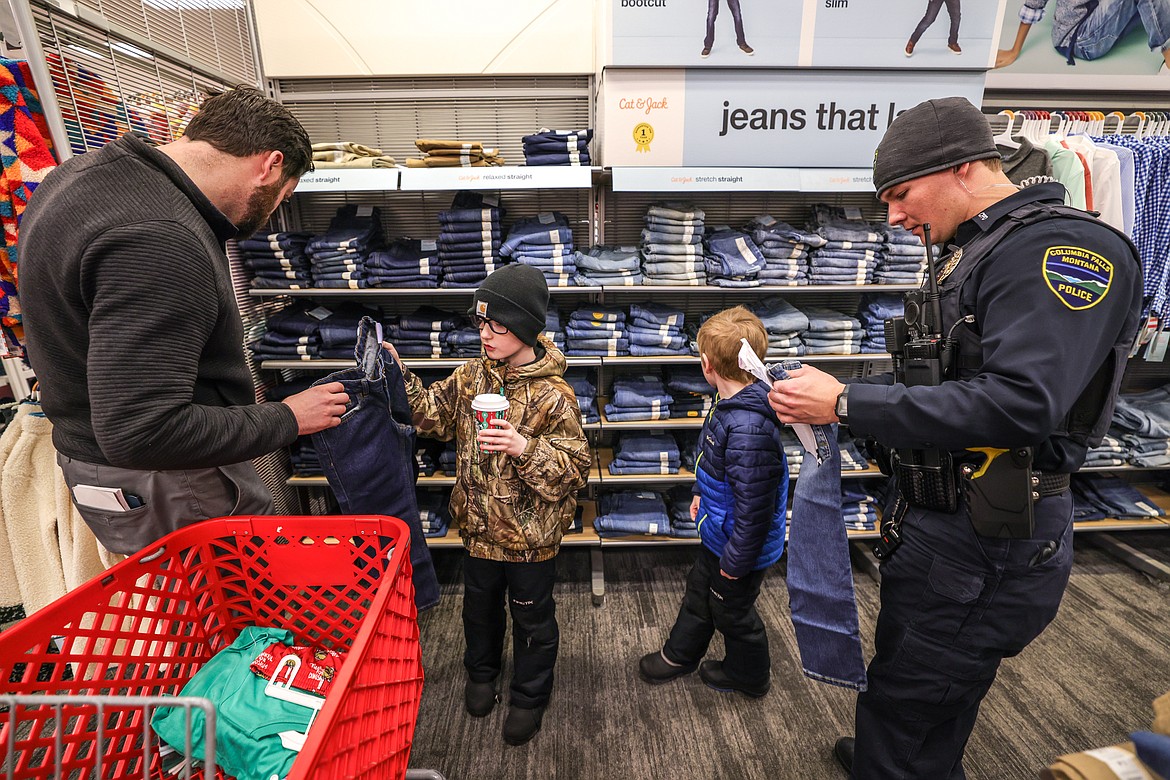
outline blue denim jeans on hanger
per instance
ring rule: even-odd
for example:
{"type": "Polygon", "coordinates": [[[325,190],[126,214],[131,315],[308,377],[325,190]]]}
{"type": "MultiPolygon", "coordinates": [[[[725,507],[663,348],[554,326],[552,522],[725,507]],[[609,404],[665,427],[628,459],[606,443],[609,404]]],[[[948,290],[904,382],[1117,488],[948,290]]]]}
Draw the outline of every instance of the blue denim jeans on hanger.
{"type": "MultiPolygon", "coordinates": [[[[811,426],[817,442],[817,456],[803,458],[792,499],[792,520],[789,526],[787,577],[792,617],[804,673],[811,678],[864,692],[867,686],[852,575],[848,540],[841,509],[841,463],[835,425],[811,426]]],[[[800,361],[784,361],[769,368],[769,376],[782,380],[789,379],[788,372],[801,366],[800,361]]]]}
{"type": "Polygon", "coordinates": [[[339,426],[314,433],[312,439],[325,474],[343,512],[350,515],[374,514],[401,518],[410,528],[410,556],[415,603],[419,611],[438,605],[440,593],[437,578],[421,526],[415,488],[417,479],[416,434],[411,422],[412,414],[399,367],[382,346],[379,326],[367,316],[359,324],[356,350],[357,367],[335,372],[317,381],[314,386],[340,380],[350,398],[350,404],[339,426]]]}

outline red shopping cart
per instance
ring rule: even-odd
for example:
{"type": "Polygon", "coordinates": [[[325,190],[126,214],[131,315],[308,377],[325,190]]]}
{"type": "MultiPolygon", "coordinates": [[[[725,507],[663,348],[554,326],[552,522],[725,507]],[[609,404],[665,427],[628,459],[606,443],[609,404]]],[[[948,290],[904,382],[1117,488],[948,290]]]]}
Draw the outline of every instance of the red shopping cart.
{"type": "MultiPolygon", "coordinates": [[[[5,680],[6,706],[0,714],[0,779],[161,777],[160,745],[149,729],[149,717],[160,696],[177,696],[192,675],[250,624],[292,630],[297,644],[314,644],[346,651],[346,658],[294,764],[288,780],[405,777],[423,681],[409,557],[409,531],[400,519],[374,516],[348,517],[239,517],[210,520],[176,531],[0,634],[0,679],[5,680]]],[[[436,773],[414,771],[412,777],[442,778],[436,773]]]]}

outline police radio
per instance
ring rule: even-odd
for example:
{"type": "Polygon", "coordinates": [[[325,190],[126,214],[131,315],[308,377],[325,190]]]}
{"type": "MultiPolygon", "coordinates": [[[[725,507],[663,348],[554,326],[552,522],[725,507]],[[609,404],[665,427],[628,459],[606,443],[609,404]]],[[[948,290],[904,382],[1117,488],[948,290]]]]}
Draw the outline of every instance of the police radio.
{"type": "MultiPolygon", "coordinates": [[[[932,246],[930,224],[923,224],[923,237],[927,252],[927,288],[909,292],[904,295],[904,316],[885,320],[885,335],[886,347],[893,357],[895,381],[908,386],[937,386],[951,376],[957,350],[955,340],[944,336],[941,318],[941,307],[932,246]]],[[[900,491],[911,505],[949,513],[957,511],[958,499],[955,471],[950,452],[938,449],[895,449],[892,454],[890,465],[897,478],[900,491]]]]}

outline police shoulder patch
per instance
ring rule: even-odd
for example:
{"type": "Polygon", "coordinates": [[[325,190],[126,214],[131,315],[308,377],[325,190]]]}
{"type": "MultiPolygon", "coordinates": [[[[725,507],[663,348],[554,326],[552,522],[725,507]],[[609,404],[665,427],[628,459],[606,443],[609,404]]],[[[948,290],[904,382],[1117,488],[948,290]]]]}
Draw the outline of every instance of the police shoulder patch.
{"type": "Polygon", "coordinates": [[[1077,310],[1088,309],[1100,302],[1107,294],[1113,279],[1114,269],[1112,262],[1097,253],[1076,246],[1054,246],[1047,249],[1044,257],[1043,272],[1047,286],[1068,309],[1077,310]]]}

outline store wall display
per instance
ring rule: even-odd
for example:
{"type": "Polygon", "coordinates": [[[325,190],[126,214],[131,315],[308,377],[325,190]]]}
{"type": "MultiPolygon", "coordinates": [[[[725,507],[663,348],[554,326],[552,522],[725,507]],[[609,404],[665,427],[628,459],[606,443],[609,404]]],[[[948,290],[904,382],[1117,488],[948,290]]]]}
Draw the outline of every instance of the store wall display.
{"type": "Polygon", "coordinates": [[[469,0],[446,0],[439,6],[428,3],[395,3],[390,7],[377,0],[329,0],[328,4],[302,0],[256,0],[253,4],[265,76],[282,78],[333,76],[458,74],[585,73],[593,71],[594,4],[575,0],[513,0],[488,6],[469,0]]]}
{"type": "Polygon", "coordinates": [[[1004,89],[1135,90],[1167,90],[1170,82],[1170,0],[1104,0],[1090,4],[1075,0],[1011,0],[1002,21],[994,70],[988,74],[988,87],[1004,89]]]}
{"type": "Polygon", "coordinates": [[[999,22],[1008,0],[766,0],[710,0],[684,3],[680,0],[609,0],[602,54],[603,65],[625,67],[797,67],[985,69],[993,64],[999,22]]]}
{"type": "Polygon", "coordinates": [[[604,165],[680,166],[870,167],[877,142],[897,114],[929,98],[958,95],[979,104],[983,94],[982,72],[919,71],[899,73],[896,79],[881,71],[771,71],[690,69],[686,70],[607,70],[603,76],[599,109],[604,165]]]}

